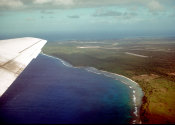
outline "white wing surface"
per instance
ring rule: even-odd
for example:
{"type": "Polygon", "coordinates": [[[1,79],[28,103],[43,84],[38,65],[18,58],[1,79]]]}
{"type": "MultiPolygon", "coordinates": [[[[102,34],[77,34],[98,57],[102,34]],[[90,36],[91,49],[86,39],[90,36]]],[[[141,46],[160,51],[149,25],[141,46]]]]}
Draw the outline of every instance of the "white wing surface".
{"type": "Polygon", "coordinates": [[[24,37],[26,38],[20,38],[4,40],[0,40],[0,98],[2,95],[14,81],[25,68],[31,61],[32,59],[36,58],[39,53],[40,53],[42,48],[46,43],[48,41],[36,38],[24,37]]]}

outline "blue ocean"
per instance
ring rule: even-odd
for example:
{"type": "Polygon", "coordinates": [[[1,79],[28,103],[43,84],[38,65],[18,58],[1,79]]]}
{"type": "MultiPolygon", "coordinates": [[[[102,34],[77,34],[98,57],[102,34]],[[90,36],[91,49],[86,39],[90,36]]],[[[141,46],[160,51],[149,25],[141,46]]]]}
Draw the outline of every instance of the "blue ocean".
{"type": "Polygon", "coordinates": [[[131,123],[133,119],[133,113],[134,107],[132,97],[132,90],[126,85],[119,81],[106,76],[89,72],[83,68],[77,68],[69,66],[64,65],[59,59],[53,58],[40,54],[36,59],[32,61],[6,92],[0,99],[0,123],[13,123],[17,124],[22,123],[29,124],[27,123],[43,124],[51,124],[55,123],[59,124],[64,123],[68,124],[83,123],[115,123],[124,124],[131,123]]]}

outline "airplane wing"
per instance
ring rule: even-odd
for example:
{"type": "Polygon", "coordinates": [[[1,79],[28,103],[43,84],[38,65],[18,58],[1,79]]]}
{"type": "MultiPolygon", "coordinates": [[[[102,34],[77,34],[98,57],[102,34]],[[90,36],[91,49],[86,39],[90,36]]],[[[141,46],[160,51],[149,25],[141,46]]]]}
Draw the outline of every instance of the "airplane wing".
{"type": "Polygon", "coordinates": [[[19,75],[31,61],[32,59],[36,58],[39,53],[40,53],[42,48],[46,43],[48,41],[36,38],[24,37],[26,38],[21,38],[4,40],[0,40],[0,98],[2,95],[8,88],[19,75]]]}

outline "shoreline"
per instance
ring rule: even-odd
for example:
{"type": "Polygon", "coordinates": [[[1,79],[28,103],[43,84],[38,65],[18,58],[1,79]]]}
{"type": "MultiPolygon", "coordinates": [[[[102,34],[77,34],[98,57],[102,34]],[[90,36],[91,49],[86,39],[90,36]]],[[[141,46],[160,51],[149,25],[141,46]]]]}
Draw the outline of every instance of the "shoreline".
{"type": "Polygon", "coordinates": [[[87,70],[94,73],[98,74],[102,74],[106,76],[107,77],[109,77],[119,81],[123,83],[128,86],[131,90],[132,92],[132,96],[131,96],[133,100],[134,106],[133,116],[134,116],[132,123],[133,124],[140,124],[142,123],[140,117],[140,110],[142,105],[142,101],[144,94],[140,86],[139,85],[139,84],[125,76],[114,73],[108,72],[103,70],[99,70],[93,67],[83,67],[87,70]]]}
{"type": "Polygon", "coordinates": [[[101,74],[111,78],[119,81],[126,85],[130,88],[132,92],[132,97],[131,95],[133,102],[134,106],[133,117],[132,124],[141,124],[142,122],[140,117],[141,107],[143,103],[144,92],[143,92],[141,87],[140,87],[138,83],[137,83],[131,79],[122,75],[102,70],[99,70],[94,67],[82,67],[84,66],[78,67],[74,66],[63,60],[57,57],[48,55],[43,53],[43,51],[41,54],[49,57],[57,59],[64,65],[68,67],[75,68],[82,68],[89,72],[96,73],[94,74],[99,74],[99,75],[101,74]]]}

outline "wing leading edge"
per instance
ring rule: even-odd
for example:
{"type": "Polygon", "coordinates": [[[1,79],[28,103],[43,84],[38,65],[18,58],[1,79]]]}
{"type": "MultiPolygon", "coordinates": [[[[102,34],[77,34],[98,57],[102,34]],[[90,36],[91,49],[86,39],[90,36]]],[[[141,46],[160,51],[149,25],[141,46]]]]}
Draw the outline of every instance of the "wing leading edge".
{"type": "Polygon", "coordinates": [[[4,40],[0,40],[0,98],[2,95],[9,87],[19,75],[31,61],[32,59],[36,58],[39,53],[40,53],[42,48],[46,43],[48,41],[36,38],[24,37],[26,38],[21,38],[4,40]]]}

